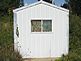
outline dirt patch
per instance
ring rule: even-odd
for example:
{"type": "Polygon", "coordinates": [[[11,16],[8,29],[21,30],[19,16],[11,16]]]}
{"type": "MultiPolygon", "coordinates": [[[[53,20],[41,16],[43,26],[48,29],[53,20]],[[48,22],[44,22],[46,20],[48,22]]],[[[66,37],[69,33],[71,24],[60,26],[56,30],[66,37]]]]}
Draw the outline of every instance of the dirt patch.
{"type": "Polygon", "coordinates": [[[29,59],[24,59],[24,61],[55,61],[55,58],[31,58],[29,59]]]}

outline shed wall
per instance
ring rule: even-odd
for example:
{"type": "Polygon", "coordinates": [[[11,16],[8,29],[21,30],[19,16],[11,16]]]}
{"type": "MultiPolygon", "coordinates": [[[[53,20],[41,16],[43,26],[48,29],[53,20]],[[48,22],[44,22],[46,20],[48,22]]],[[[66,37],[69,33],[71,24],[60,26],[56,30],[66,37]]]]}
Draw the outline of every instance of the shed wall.
{"type": "Polygon", "coordinates": [[[53,57],[59,57],[63,55],[61,54],[68,54],[69,42],[69,15],[68,13],[56,8],[51,7],[43,4],[39,4],[39,5],[34,6],[20,11],[16,13],[17,15],[17,22],[19,30],[19,38],[16,38],[19,40],[15,40],[19,42],[19,44],[18,42],[19,46],[21,46],[20,48],[18,47],[21,54],[22,54],[23,58],[38,58],[53,57]],[[31,20],[33,19],[51,19],[52,21],[52,32],[31,32],[31,20]]]}

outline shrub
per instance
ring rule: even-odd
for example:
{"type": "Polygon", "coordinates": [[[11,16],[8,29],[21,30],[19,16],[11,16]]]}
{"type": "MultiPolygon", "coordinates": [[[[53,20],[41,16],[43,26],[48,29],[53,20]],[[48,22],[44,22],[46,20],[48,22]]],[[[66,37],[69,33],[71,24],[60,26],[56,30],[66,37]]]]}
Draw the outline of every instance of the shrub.
{"type": "Polygon", "coordinates": [[[14,43],[13,34],[13,22],[12,18],[13,19],[11,14],[11,16],[5,15],[3,16],[1,16],[0,19],[0,61],[22,61],[22,57],[19,53],[18,51],[14,51],[14,46],[13,41],[14,43]]]}
{"type": "Polygon", "coordinates": [[[22,57],[19,53],[18,51],[14,51],[13,46],[14,45],[3,45],[5,46],[1,46],[0,49],[0,61],[22,61],[22,57]]]}

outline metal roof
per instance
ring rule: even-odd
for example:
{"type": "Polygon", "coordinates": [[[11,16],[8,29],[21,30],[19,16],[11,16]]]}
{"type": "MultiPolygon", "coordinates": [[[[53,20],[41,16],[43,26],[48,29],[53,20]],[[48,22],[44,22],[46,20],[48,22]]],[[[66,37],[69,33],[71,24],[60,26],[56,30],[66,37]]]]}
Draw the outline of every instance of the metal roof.
{"type": "Polygon", "coordinates": [[[60,7],[57,6],[44,1],[39,1],[37,2],[36,2],[32,4],[21,7],[13,10],[13,12],[17,12],[24,9],[35,6],[39,4],[43,4],[51,7],[56,8],[63,11],[68,12],[69,12],[69,10],[64,8],[60,7]]]}

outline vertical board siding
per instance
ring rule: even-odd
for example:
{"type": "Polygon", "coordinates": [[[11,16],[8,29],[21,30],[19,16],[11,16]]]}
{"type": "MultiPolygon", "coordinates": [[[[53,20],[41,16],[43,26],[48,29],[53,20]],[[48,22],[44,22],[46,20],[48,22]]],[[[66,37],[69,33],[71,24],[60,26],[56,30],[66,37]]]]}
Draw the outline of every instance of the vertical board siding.
{"type": "Polygon", "coordinates": [[[68,47],[69,39],[69,35],[68,37],[69,29],[69,21],[68,17],[69,18],[67,15],[69,14],[56,8],[51,7],[43,4],[38,4],[38,5],[28,8],[18,12],[17,14],[18,18],[17,16],[17,21],[19,28],[19,42],[21,47],[20,50],[21,55],[22,53],[23,58],[43,58],[47,57],[45,58],[50,57],[59,57],[63,55],[61,54],[66,54],[68,53],[68,49],[69,45],[68,47]],[[33,20],[38,19],[48,19],[52,20],[52,32],[31,32],[31,22],[32,18],[33,20]]]}

